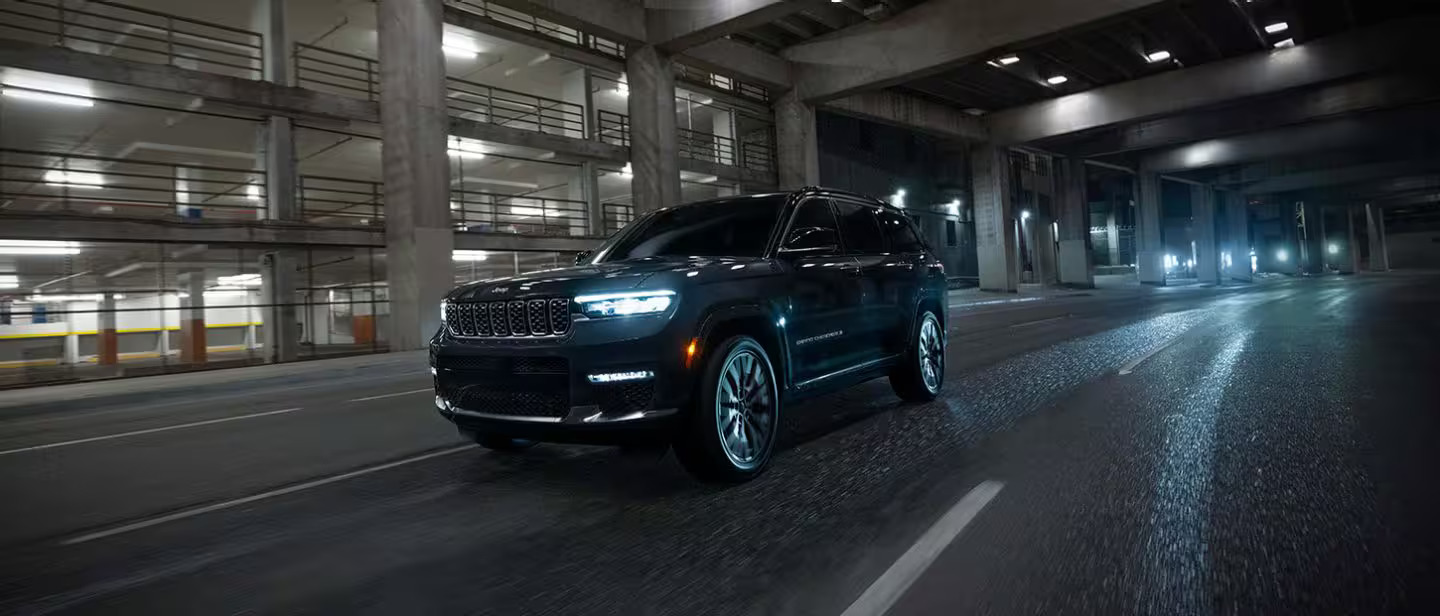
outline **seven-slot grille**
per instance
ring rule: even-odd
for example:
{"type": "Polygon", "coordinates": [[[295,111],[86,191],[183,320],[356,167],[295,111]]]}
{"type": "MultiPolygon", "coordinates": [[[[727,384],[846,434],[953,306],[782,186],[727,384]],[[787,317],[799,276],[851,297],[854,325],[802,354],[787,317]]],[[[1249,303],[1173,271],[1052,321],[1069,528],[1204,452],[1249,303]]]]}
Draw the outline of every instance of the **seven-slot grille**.
{"type": "Polygon", "coordinates": [[[541,299],[482,302],[453,302],[446,305],[446,320],[451,335],[466,337],[538,337],[559,336],[568,332],[571,324],[570,302],[568,298],[541,299]]]}

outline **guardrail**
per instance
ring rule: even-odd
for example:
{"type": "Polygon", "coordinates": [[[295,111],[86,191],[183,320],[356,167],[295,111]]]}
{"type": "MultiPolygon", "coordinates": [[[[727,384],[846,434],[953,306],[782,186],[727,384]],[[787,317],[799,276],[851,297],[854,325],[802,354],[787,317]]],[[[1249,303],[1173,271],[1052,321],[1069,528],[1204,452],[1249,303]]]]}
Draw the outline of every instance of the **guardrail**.
{"type": "Polygon", "coordinates": [[[322,48],[296,42],[293,56],[296,85],[310,89],[363,98],[367,100],[377,100],[379,92],[379,70],[377,61],[366,57],[322,48]]]}
{"type": "Polygon", "coordinates": [[[575,138],[585,138],[584,108],[580,105],[454,78],[446,78],[448,99],[447,103],[451,115],[467,119],[542,133],[562,135],[575,138]]]}
{"type": "Polygon", "coordinates": [[[625,58],[624,47],[620,43],[582,32],[576,29],[535,17],[520,11],[482,0],[446,0],[446,3],[474,14],[513,28],[534,33],[582,48],[592,50],[619,59],[625,58]]]}
{"type": "Polygon", "coordinates": [[[679,63],[675,63],[675,74],[678,80],[697,85],[734,93],[758,102],[766,103],[770,101],[769,92],[767,88],[740,80],[679,63]]]}
{"type": "Polygon", "coordinates": [[[623,147],[629,147],[630,143],[629,139],[630,131],[628,116],[621,114],[600,109],[597,114],[597,127],[595,139],[602,142],[623,147]]]}
{"type": "Polygon", "coordinates": [[[548,236],[589,236],[587,208],[584,201],[501,194],[475,191],[452,190],[450,208],[455,226],[460,230],[548,236]]]}
{"type": "Polygon", "coordinates": [[[766,137],[766,141],[753,141],[749,140],[741,141],[739,145],[739,151],[740,157],[739,166],[749,169],[768,172],[774,172],[776,167],[775,158],[774,134],[772,130],[766,137]]]}
{"type": "Polygon", "coordinates": [[[321,224],[372,225],[383,219],[384,211],[384,198],[383,183],[377,182],[311,175],[301,175],[299,179],[299,202],[303,221],[321,224]]]}
{"type": "Polygon", "coordinates": [[[607,237],[618,231],[635,219],[633,204],[605,203],[602,206],[602,226],[603,234],[607,237]]]}
{"type": "Polygon", "coordinates": [[[0,198],[10,200],[6,210],[68,211],[89,214],[141,217],[252,219],[263,218],[266,209],[265,172],[257,170],[7,149],[0,151],[0,198]]]}
{"type": "Polygon", "coordinates": [[[263,35],[255,32],[101,0],[90,0],[78,3],[61,0],[2,0],[0,4],[0,31],[5,37],[65,47],[76,51],[252,79],[263,78],[263,35]]]}
{"type": "MultiPolygon", "coordinates": [[[[733,138],[677,127],[677,139],[680,157],[688,159],[769,172],[775,169],[774,157],[773,132],[766,134],[765,141],[748,140],[737,143],[733,138]]],[[[622,147],[630,147],[630,128],[627,115],[602,110],[597,113],[597,140],[622,147]]]]}

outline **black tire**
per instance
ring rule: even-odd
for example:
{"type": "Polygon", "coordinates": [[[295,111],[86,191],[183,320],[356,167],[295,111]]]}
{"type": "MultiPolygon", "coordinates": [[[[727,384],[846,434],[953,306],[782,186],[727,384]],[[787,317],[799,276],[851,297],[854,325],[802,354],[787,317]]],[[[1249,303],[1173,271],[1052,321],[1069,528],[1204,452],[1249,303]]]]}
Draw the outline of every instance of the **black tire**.
{"type": "Polygon", "coordinates": [[[471,438],[479,445],[490,450],[506,452],[520,452],[528,449],[536,445],[535,441],[523,439],[517,439],[500,435],[488,434],[472,434],[471,438]]]}
{"type": "Polygon", "coordinates": [[[915,402],[927,402],[935,399],[943,386],[945,367],[945,331],[938,318],[930,310],[923,310],[916,320],[903,361],[888,376],[894,392],[903,400],[915,402]],[[934,373],[933,381],[927,376],[925,364],[929,357],[936,357],[938,362],[929,367],[934,373]],[[929,333],[938,338],[924,342],[928,323],[934,329],[929,333]]]}
{"type": "Polygon", "coordinates": [[[688,471],[701,480],[726,483],[739,483],[758,477],[770,463],[779,429],[781,408],[778,386],[770,359],[762,346],[750,336],[736,336],[723,341],[707,358],[685,423],[677,434],[674,446],[677,457],[688,471]]]}

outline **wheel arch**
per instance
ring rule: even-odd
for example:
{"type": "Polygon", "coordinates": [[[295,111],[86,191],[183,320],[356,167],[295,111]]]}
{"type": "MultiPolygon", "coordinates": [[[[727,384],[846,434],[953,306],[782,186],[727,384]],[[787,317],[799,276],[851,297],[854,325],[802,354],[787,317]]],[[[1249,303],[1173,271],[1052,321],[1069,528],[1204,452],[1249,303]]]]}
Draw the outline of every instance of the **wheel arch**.
{"type": "Polygon", "coordinates": [[[783,389],[788,390],[790,381],[790,365],[786,332],[778,310],[764,305],[747,303],[718,307],[708,311],[697,331],[697,352],[689,359],[691,368],[702,365],[719,343],[733,335],[748,335],[755,339],[769,356],[773,367],[779,374],[783,389]]]}

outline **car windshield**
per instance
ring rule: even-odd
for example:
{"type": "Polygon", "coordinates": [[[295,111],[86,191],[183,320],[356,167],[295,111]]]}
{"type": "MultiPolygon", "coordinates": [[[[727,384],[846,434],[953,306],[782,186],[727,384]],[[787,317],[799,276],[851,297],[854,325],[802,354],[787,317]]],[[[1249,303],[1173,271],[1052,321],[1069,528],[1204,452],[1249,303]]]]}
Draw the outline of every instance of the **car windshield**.
{"type": "Polygon", "coordinates": [[[596,261],[610,261],[663,256],[706,256],[757,257],[763,254],[785,199],[785,195],[765,195],[703,202],[661,210],[638,220],[615,236],[597,252],[596,261]]]}

